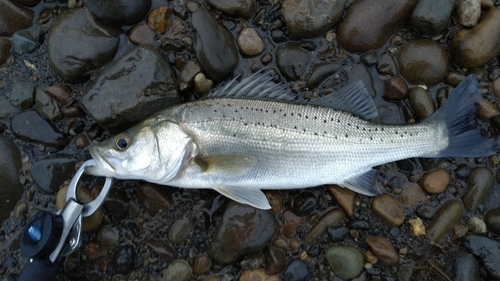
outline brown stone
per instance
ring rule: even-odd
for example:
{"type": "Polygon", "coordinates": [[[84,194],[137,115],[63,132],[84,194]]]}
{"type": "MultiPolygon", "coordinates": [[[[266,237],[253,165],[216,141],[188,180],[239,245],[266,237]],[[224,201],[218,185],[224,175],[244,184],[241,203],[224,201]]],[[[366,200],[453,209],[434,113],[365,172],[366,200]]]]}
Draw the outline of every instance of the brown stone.
{"type": "Polygon", "coordinates": [[[155,31],[161,34],[165,33],[167,31],[168,27],[169,20],[172,13],[172,9],[170,7],[166,6],[162,6],[157,8],[150,12],[147,19],[147,23],[150,28],[155,31]]]}
{"type": "Polygon", "coordinates": [[[328,185],[328,190],[332,196],[339,207],[344,211],[347,216],[351,217],[354,213],[356,194],[355,192],[349,189],[336,185],[330,185],[329,187],[328,185]]]}
{"type": "Polygon", "coordinates": [[[378,196],[373,200],[372,204],[372,208],[373,212],[390,226],[398,226],[404,223],[405,217],[403,206],[401,202],[395,198],[391,197],[392,196],[385,194],[381,194],[383,195],[378,196]]]}
{"type": "Polygon", "coordinates": [[[162,186],[150,183],[144,183],[138,187],[136,191],[136,195],[141,205],[151,214],[153,214],[162,210],[172,210],[174,206],[173,201],[172,195],[172,191],[170,187],[162,186]]]}
{"type": "Polygon", "coordinates": [[[384,81],[384,99],[391,100],[400,100],[406,98],[408,94],[408,90],[407,86],[405,82],[402,78],[398,77],[393,77],[395,78],[391,78],[384,81]]]}
{"type": "Polygon", "coordinates": [[[425,191],[432,194],[439,194],[445,191],[448,186],[450,180],[450,176],[445,170],[441,168],[437,168],[424,174],[422,181],[422,186],[425,191]]]}
{"type": "Polygon", "coordinates": [[[369,247],[372,252],[379,260],[388,265],[395,265],[399,260],[399,256],[394,247],[390,241],[383,237],[377,236],[368,236],[365,241],[369,247]]]}

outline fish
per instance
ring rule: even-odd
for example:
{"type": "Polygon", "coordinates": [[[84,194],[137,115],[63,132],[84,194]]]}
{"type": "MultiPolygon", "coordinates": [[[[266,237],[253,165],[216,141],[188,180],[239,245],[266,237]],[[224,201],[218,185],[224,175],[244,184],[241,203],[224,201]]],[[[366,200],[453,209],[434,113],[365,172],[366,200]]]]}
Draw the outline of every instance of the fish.
{"type": "Polygon", "coordinates": [[[373,99],[362,82],[353,83],[336,92],[311,100],[297,100],[282,84],[273,82],[273,76],[258,72],[243,79],[234,78],[204,98],[168,107],[129,129],[91,147],[88,151],[97,164],[86,167],[85,172],[91,175],[127,179],[143,180],[154,183],[182,188],[212,189],[235,201],[261,209],[271,209],[270,204],[262,190],[295,189],[313,187],[328,184],[336,184],[367,196],[375,196],[382,192],[375,182],[377,171],[374,167],[387,163],[409,158],[476,157],[488,156],[498,152],[500,144],[498,137],[486,135],[476,123],[475,108],[482,97],[476,75],[469,75],[453,91],[446,102],[431,117],[412,124],[383,124],[370,121],[379,114],[373,99]]]}

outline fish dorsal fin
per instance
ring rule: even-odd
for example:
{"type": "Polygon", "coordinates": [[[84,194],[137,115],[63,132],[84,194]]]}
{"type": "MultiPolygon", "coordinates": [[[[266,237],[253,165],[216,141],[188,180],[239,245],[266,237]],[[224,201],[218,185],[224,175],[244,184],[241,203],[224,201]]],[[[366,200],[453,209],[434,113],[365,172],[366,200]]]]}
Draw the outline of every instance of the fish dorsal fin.
{"type": "Polygon", "coordinates": [[[226,187],[216,187],[215,190],[221,194],[235,201],[243,204],[247,204],[253,207],[264,210],[271,209],[269,202],[265,194],[261,190],[257,189],[242,188],[226,187]]]}
{"type": "Polygon", "coordinates": [[[295,97],[281,84],[276,84],[273,80],[273,76],[262,71],[259,71],[246,78],[244,78],[239,81],[239,76],[229,81],[218,89],[209,93],[207,97],[210,98],[218,97],[241,98],[259,99],[280,101],[291,102],[295,101],[295,97]]]}
{"type": "Polygon", "coordinates": [[[328,107],[339,110],[348,112],[356,115],[364,119],[373,119],[378,115],[377,108],[373,99],[366,89],[364,84],[362,81],[358,81],[343,88],[338,91],[310,101],[309,103],[311,104],[328,107]]]}

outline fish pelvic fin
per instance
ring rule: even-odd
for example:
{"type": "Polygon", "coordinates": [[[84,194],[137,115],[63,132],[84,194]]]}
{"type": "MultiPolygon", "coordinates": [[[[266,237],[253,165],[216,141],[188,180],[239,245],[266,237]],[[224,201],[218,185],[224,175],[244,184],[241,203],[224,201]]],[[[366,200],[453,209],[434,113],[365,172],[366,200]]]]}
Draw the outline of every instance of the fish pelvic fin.
{"type": "Polygon", "coordinates": [[[432,155],[426,155],[423,157],[477,157],[488,156],[497,153],[500,149],[500,141],[498,137],[487,136],[476,123],[476,106],[481,101],[482,97],[481,93],[478,88],[478,81],[476,75],[471,74],[458,85],[444,104],[434,115],[423,122],[432,122],[442,126],[444,124],[447,131],[448,145],[446,148],[432,155]]]}
{"type": "Polygon", "coordinates": [[[378,172],[378,171],[374,169],[370,169],[369,171],[360,175],[350,178],[339,184],[341,186],[352,190],[357,193],[369,196],[373,196],[381,194],[380,189],[376,186],[375,182],[375,178],[378,172]]]}
{"type": "Polygon", "coordinates": [[[249,205],[256,208],[266,210],[271,208],[267,198],[261,190],[257,189],[242,188],[228,187],[216,187],[215,190],[221,194],[229,198],[230,199],[240,203],[249,205]]]}

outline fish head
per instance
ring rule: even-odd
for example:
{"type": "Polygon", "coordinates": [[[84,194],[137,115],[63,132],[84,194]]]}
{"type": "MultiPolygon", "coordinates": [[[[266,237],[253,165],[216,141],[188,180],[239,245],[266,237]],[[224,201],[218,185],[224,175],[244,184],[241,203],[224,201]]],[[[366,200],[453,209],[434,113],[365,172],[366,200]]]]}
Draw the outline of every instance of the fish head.
{"type": "Polygon", "coordinates": [[[95,166],[90,166],[86,167],[85,172],[91,175],[118,178],[116,179],[139,179],[152,182],[165,183],[176,175],[183,163],[189,150],[187,136],[179,131],[176,124],[166,122],[160,126],[151,124],[146,121],[135,126],[104,141],[90,147],[89,151],[96,164],[95,166]]]}

